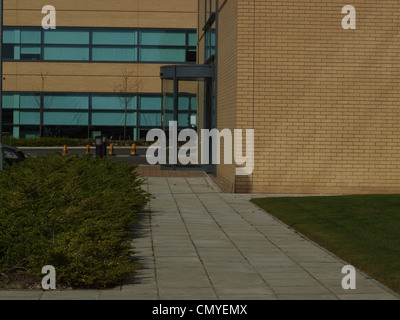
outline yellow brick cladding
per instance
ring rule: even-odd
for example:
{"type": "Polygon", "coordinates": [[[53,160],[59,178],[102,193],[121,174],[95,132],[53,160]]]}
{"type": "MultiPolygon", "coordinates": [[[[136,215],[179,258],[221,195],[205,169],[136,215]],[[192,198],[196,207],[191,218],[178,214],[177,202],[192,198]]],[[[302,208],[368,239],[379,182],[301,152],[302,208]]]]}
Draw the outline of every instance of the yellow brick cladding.
{"type": "Polygon", "coordinates": [[[252,176],[235,178],[233,170],[218,169],[219,174],[233,184],[235,192],[280,193],[320,193],[324,194],[400,192],[400,39],[399,35],[400,5],[399,1],[351,1],[357,12],[357,30],[344,30],[340,24],[344,15],[340,12],[345,3],[338,1],[253,1],[229,0],[222,7],[219,19],[220,26],[219,67],[218,76],[219,86],[226,89],[218,94],[218,127],[255,128],[255,169],[252,176]],[[230,73],[224,65],[231,53],[236,62],[230,73]],[[236,29],[230,25],[233,15],[237,18],[236,29]],[[229,86],[236,92],[235,97],[230,96],[229,86]],[[221,40],[221,36],[235,38],[231,40],[221,40]],[[236,7],[236,13],[228,11],[236,7]],[[225,112],[230,109],[225,118],[225,112]]]}

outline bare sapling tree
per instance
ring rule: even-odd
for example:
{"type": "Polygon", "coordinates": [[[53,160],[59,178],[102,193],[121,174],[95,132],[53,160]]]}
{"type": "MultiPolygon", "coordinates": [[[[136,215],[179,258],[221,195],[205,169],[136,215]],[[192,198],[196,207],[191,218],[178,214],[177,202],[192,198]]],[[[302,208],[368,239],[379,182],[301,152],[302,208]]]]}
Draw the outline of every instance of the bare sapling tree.
{"type": "Polygon", "coordinates": [[[35,96],[35,101],[39,108],[39,137],[41,138],[43,137],[43,133],[44,113],[44,109],[48,108],[52,103],[53,99],[53,98],[49,97],[45,97],[45,82],[47,75],[48,77],[48,72],[43,72],[43,70],[40,74],[41,80],[41,85],[40,92],[39,96],[35,96]]]}
{"type": "Polygon", "coordinates": [[[124,108],[125,115],[124,116],[124,144],[126,144],[127,136],[127,124],[128,108],[133,99],[136,97],[142,85],[140,79],[139,80],[135,69],[129,69],[123,68],[121,71],[121,82],[116,85],[114,90],[118,96],[121,104],[124,108]]]}

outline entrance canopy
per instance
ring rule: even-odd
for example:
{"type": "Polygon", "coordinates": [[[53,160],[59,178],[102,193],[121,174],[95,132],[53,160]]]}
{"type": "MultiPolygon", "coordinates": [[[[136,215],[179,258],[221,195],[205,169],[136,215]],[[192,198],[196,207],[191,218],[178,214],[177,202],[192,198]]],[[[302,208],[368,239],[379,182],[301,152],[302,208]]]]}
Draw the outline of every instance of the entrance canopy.
{"type": "Polygon", "coordinates": [[[188,81],[190,80],[194,81],[200,78],[212,78],[213,74],[213,68],[209,65],[168,65],[166,66],[162,66],[160,75],[161,79],[170,79],[168,80],[179,79],[188,81]]]}

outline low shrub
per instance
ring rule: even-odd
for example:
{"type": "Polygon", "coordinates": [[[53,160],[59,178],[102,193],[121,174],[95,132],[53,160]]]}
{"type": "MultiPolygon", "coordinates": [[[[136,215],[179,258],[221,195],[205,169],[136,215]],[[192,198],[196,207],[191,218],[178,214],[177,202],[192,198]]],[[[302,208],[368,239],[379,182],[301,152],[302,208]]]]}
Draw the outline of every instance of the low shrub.
{"type": "Polygon", "coordinates": [[[8,167],[0,173],[0,272],[14,268],[26,268],[29,273],[42,277],[41,268],[46,265],[53,265],[57,273],[57,283],[64,283],[70,286],[89,287],[103,287],[117,284],[131,275],[138,266],[132,262],[132,248],[129,229],[135,222],[138,212],[143,209],[150,199],[150,195],[141,188],[142,180],[134,171],[134,166],[105,159],[92,159],[88,157],[48,155],[40,158],[29,158],[22,163],[8,167]]]}
{"type": "MultiPolygon", "coordinates": [[[[3,136],[3,144],[10,145],[16,147],[59,147],[65,145],[71,147],[91,145],[95,145],[95,139],[92,138],[88,139],[77,139],[65,137],[53,137],[31,138],[16,138],[7,136],[3,136]]],[[[154,143],[153,141],[148,142],[144,139],[136,140],[129,140],[125,141],[108,139],[107,142],[112,143],[116,146],[130,146],[133,144],[140,146],[148,146],[154,143]]]]}
{"type": "Polygon", "coordinates": [[[11,145],[17,147],[46,147],[61,146],[65,145],[73,147],[74,146],[85,146],[88,144],[93,144],[95,139],[76,139],[65,137],[53,137],[31,138],[12,138],[5,136],[3,139],[3,143],[7,145],[11,145]]]}

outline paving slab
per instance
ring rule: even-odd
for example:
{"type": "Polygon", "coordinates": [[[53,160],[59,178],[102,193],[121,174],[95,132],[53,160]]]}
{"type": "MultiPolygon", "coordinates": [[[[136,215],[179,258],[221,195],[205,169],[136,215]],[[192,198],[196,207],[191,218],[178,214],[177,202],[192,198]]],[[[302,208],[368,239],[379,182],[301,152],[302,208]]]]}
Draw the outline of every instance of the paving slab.
{"type": "Polygon", "coordinates": [[[135,248],[133,261],[142,265],[131,278],[122,285],[112,289],[100,290],[68,290],[42,291],[0,290],[0,299],[63,300],[73,299],[86,300],[92,299],[109,300],[263,300],[340,300],[399,299],[400,296],[364,274],[357,271],[357,290],[344,290],[341,286],[342,275],[340,270],[346,263],[316,244],[310,241],[250,202],[251,198],[269,196],[258,195],[223,194],[207,175],[170,177],[169,173],[162,177],[149,176],[143,185],[155,197],[145,211],[139,215],[139,223],[131,227],[132,244],[135,248]]]}

